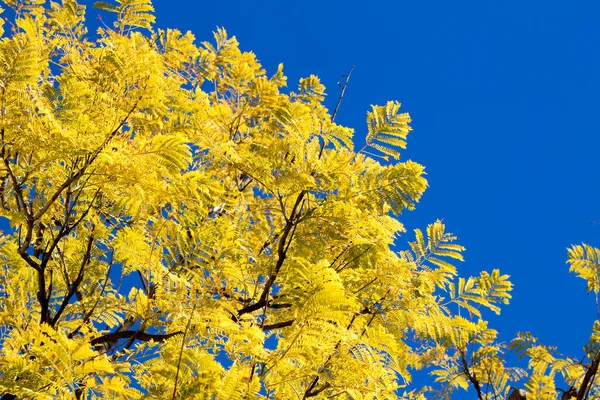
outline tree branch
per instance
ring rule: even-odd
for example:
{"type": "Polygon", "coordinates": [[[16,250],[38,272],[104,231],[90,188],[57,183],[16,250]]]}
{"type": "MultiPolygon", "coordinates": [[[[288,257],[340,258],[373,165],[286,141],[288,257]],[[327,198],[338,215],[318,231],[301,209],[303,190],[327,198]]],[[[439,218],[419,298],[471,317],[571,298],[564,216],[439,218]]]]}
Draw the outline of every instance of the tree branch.
{"type": "Polygon", "coordinates": [[[459,348],[459,351],[461,355],[461,360],[463,367],[463,371],[468,379],[472,384],[476,391],[479,400],[483,400],[483,396],[480,383],[476,378],[475,376],[471,374],[469,367],[467,362],[465,353],[461,350],[459,348]]]}
{"type": "MultiPolygon", "coordinates": [[[[350,70],[348,74],[342,76],[342,80],[344,77],[346,78],[344,83],[342,87],[341,93],[338,99],[338,101],[334,110],[332,114],[332,122],[334,121],[340,106],[345,94],[345,91],[349,83],[350,78],[354,68],[354,65],[352,65],[350,70]]],[[[318,159],[321,159],[322,155],[325,146],[325,142],[323,139],[323,142],[320,147],[319,156],[318,154],[318,159]]],[[[339,81],[338,84],[339,86],[339,81]]]]}
{"type": "Polygon", "coordinates": [[[50,318],[49,317],[49,302],[47,297],[46,288],[45,274],[45,270],[40,268],[37,272],[38,276],[38,287],[37,298],[40,305],[40,323],[48,323],[50,318]]]}
{"type": "Polygon", "coordinates": [[[598,370],[600,363],[600,352],[598,352],[592,363],[588,369],[582,381],[579,389],[577,393],[577,400],[582,400],[585,398],[588,391],[588,386],[593,378],[596,374],[598,370]]]}
{"type": "Polygon", "coordinates": [[[21,242],[21,236],[19,230],[19,237],[17,253],[27,262],[28,266],[29,265],[37,271],[40,272],[42,269],[41,265],[34,261],[31,257],[27,252],[28,249],[31,244],[32,237],[33,235],[34,223],[33,219],[27,222],[26,231],[24,242],[21,242]]]}
{"type": "Polygon", "coordinates": [[[299,214],[298,208],[302,202],[305,196],[308,192],[304,190],[300,192],[292,209],[291,215],[287,221],[281,236],[278,246],[278,258],[274,269],[265,285],[265,286],[257,302],[243,308],[238,311],[238,316],[258,310],[266,306],[268,297],[271,289],[282,266],[286,258],[287,254],[293,235],[287,240],[296,224],[296,220],[299,214]]]}
{"type": "Polygon", "coordinates": [[[345,91],[349,83],[350,78],[354,68],[354,65],[352,65],[350,70],[347,75],[343,76],[342,75],[342,80],[345,77],[346,78],[343,86],[342,87],[341,93],[335,108],[332,114],[332,121],[334,121],[340,106],[345,94],[345,91]]]}
{"type": "Polygon", "coordinates": [[[85,314],[81,322],[77,328],[68,334],[69,339],[73,338],[81,329],[84,325],[88,323],[92,315],[104,293],[109,280],[110,275],[113,265],[113,258],[114,252],[110,252],[110,258],[109,265],[106,272],[105,277],[99,296],[96,300],[94,304],[85,314]]]}
{"type": "Polygon", "coordinates": [[[273,304],[269,303],[266,305],[268,308],[275,309],[280,309],[293,307],[291,303],[279,303],[273,304]]]}
{"type": "Polygon", "coordinates": [[[55,326],[65,309],[73,295],[76,293],[80,285],[83,280],[84,274],[84,270],[91,258],[91,253],[92,247],[94,240],[94,236],[90,234],[87,245],[85,254],[82,261],[78,274],[74,282],[70,286],[67,293],[64,297],[60,307],[53,318],[50,324],[53,328],[55,326]]]}
{"type": "Polygon", "coordinates": [[[148,341],[152,340],[156,342],[163,342],[168,339],[174,336],[179,335],[184,333],[179,331],[167,334],[150,334],[148,333],[130,330],[126,330],[124,331],[119,331],[111,333],[92,339],[90,343],[93,345],[97,345],[112,342],[121,339],[129,339],[133,338],[142,341],[148,341]]]}
{"type": "Polygon", "coordinates": [[[264,325],[261,329],[264,331],[267,331],[281,328],[290,326],[296,321],[294,320],[289,320],[287,321],[281,322],[268,325],[264,325]]]}
{"type": "MultiPolygon", "coordinates": [[[[318,395],[325,390],[331,387],[331,384],[327,382],[322,386],[322,387],[316,390],[312,390],[315,388],[311,384],[311,388],[308,389],[311,389],[307,391],[304,396],[304,399],[317,396],[318,395]]],[[[315,380],[315,384],[316,386],[316,382],[315,380]]]]}

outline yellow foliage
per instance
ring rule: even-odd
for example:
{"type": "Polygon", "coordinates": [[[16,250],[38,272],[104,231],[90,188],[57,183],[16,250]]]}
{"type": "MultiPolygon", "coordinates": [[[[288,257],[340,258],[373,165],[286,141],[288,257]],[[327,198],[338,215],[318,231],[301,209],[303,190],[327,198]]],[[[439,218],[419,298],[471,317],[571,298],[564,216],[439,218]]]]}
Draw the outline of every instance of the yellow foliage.
{"type": "MultiPolygon", "coordinates": [[[[300,80],[297,92],[283,92],[287,83],[282,64],[270,79],[253,53],[240,51],[237,40],[219,28],[212,43],[195,44],[194,35],[173,30],[155,30],[151,0],[120,0],[95,6],[115,15],[114,28],[101,28],[95,41],[86,38],[85,7],[71,0],[44,6],[43,0],[4,1],[16,10],[13,33],[0,39],[0,215],[11,223],[0,244],[0,391],[22,398],[177,398],[181,399],[310,398],[424,398],[429,389],[399,393],[410,384],[412,370],[435,366],[438,380],[464,389],[469,383],[460,349],[477,342],[473,372],[497,371],[492,384],[504,387],[513,377],[498,356],[500,348],[492,344],[495,334],[482,319],[481,309],[496,311],[510,299],[511,283],[496,270],[473,277],[460,277],[454,261],[462,261],[463,249],[440,220],[418,231],[408,250],[395,251],[405,227],[396,217],[414,208],[427,186],[424,167],[413,161],[398,161],[410,130],[410,118],[395,101],[367,112],[366,147],[355,152],[352,129],[337,124],[323,104],[326,89],[315,75],[300,80]]],[[[590,266],[576,266],[587,277],[590,266]]]]}

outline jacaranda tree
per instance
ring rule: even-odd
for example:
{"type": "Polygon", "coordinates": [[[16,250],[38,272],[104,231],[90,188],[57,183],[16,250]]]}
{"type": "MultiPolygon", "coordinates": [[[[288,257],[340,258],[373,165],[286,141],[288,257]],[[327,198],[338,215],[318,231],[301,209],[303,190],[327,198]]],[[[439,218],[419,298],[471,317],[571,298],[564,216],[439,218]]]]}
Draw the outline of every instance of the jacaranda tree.
{"type": "Polygon", "coordinates": [[[195,43],[193,34],[155,28],[151,0],[117,0],[115,4],[96,3],[114,24],[87,32],[83,6],[73,1],[7,0],[0,48],[0,211],[5,229],[0,244],[0,391],[6,399],[132,398],[191,399],[424,398],[425,394],[449,398],[454,388],[474,387],[481,397],[490,387],[500,395],[510,391],[509,382],[522,376],[520,370],[505,368],[496,334],[482,318],[481,309],[496,311],[508,301],[511,283],[496,270],[473,277],[460,278],[452,262],[462,260],[462,248],[439,220],[416,232],[404,251],[395,242],[404,231],[400,213],[413,209],[426,188],[423,165],[399,159],[405,145],[411,118],[393,101],[368,111],[364,148],[353,148],[353,129],[336,124],[323,104],[325,88],[314,75],[301,80],[296,90],[287,92],[282,66],[269,76],[252,53],[240,51],[237,40],[219,28],[213,42],[195,43]],[[412,371],[427,368],[441,383],[420,389],[410,386],[412,371]]]}

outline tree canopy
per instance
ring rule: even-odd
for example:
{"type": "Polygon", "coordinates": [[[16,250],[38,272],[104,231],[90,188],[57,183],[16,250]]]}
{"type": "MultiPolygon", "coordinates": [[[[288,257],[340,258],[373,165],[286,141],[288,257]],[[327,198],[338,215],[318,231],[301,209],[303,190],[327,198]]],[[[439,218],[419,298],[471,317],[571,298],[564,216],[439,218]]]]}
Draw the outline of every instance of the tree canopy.
{"type": "MultiPolygon", "coordinates": [[[[84,7],[73,0],[47,4],[42,0],[6,0],[10,24],[4,23],[0,45],[0,211],[8,227],[0,239],[0,391],[5,398],[34,399],[73,398],[237,399],[252,398],[450,398],[454,389],[472,387],[480,398],[504,398],[526,371],[506,367],[502,357],[505,346],[495,342],[497,332],[489,327],[481,310],[496,312],[510,299],[511,282],[496,269],[473,277],[459,277],[455,263],[462,260],[463,248],[439,220],[413,232],[405,250],[398,238],[405,233],[401,213],[414,208],[427,186],[423,165],[399,159],[410,129],[410,118],[395,100],[366,112],[365,147],[354,149],[353,129],[336,124],[334,115],[324,105],[325,88],[315,75],[300,80],[296,90],[287,92],[283,66],[269,76],[253,53],[241,51],[235,38],[218,28],[213,41],[196,44],[193,34],[155,28],[150,0],[119,0],[95,5],[113,16],[112,24],[87,32],[84,7]],[[412,372],[426,368],[438,382],[420,389],[410,386],[412,372]]],[[[529,356],[531,372],[526,388],[533,398],[557,398],[553,377],[560,372],[572,387],[590,389],[598,366],[599,325],[595,326],[589,353],[591,364],[558,358],[528,334],[521,334],[511,345],[529,356]]],[[[572,270],[589,280],[591,289],[598,293],[598,250],[582,246],[571,249],[572,270]]]]}

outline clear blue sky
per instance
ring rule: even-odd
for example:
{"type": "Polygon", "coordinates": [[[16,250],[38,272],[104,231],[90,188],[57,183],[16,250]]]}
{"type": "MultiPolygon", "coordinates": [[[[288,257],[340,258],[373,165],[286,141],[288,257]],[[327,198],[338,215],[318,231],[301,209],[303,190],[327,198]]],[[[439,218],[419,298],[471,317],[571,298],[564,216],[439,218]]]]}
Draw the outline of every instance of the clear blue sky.
{"type": "Polygon", "coordinates": [[[584,241],[600,247],[600,226],[589,223],[600,220],[598,168],[600,89],[600,1],[476,1],[408,0],[384,1],[219,1],[171,0],[155,2],[158,26],[194,31],[198,41],[212,40],[212,31],[221,26],[237,37],[243,50],[253,50],[271,75],[281,61],[293,90],[298,79],[316,73],[328,88],[330,109],[334,108],[339,92],[336,82],[355,63],[354,72],[337,120],[356,129],[358,141],[365,134],[365,114],[371,104],[383,104],[388,100],[399,100],[413,118],[413,127],[404,156],[426,166],[430,187],[415,212],[401,216],[410,231],[442,217],[449,230],[457,234],[467,249],[462,275],[498,268],[511,275],[515,285],[513,301],[499,317],[491,316],[491,322],[506,341],[518,331],[530,331],[545,343],[558,346],[562,352],[580,357],[596,314],[593,295],[587,295],[584,281],[567,272],[566,247],[584,241]]]}

